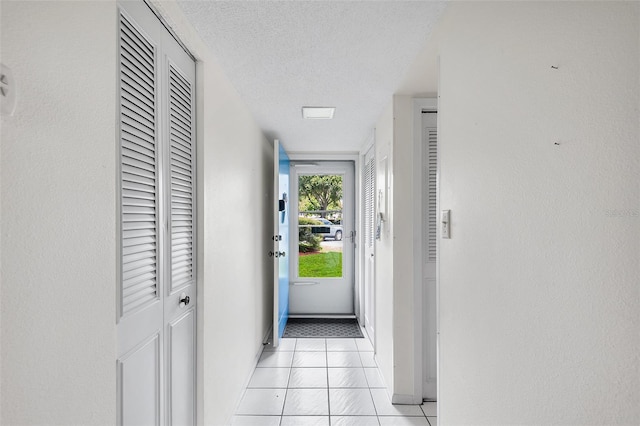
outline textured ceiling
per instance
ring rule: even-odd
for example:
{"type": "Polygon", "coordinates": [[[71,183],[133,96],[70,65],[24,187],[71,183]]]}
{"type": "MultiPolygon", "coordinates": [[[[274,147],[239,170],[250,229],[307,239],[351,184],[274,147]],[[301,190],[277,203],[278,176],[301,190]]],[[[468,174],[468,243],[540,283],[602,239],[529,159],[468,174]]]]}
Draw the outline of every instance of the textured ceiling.
{"type": "Polygon", "coordinates": [[[178,2],[188,19],[219,60],[227,75],[248,105],[262,129],[269,138],[278,138],[289,151],[326,152],[359,151],[378,118],[429,35],[444,7],[444,2],[426,1],[221,1],[183,0],[178,2]],[[301,106],[336,106],[334,120],[302,120],[301,106]]]}

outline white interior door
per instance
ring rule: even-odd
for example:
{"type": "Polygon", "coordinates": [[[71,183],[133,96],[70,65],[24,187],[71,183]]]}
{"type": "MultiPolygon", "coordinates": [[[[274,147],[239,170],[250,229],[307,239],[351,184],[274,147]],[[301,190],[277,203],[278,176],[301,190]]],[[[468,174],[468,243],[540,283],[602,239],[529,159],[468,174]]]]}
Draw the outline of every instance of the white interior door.
{"type": "Polygon", "coordinates": [[[167,425],[196,425],[196,323],[195,238],[195,153],[195,62],[166,30],[163,39],[163,94],[166,98],[163,111],[165,130],[163,137],[164,147],[163,176],[165,180],[164,190],[167,221],[166,254],[167,284],[165,294],[164,320],[166,337],[165,354],[167,413],[167,425]]]}
{"type": "Polygon", "coordinates": [[[143,2],[121,2],[120,7],[119,26],[120,218],[118,225],[121,237],[119,271],[117,332],[118,336],[117,363],[118,425],[195,425],[196,360],[195,201],[195,63],[143,2]]]}
{"type": "Polygon", "coordinates": [[[355,311],[354,302],[355,293],[354,272],[355,223],[354,210],[354,162],[343,162],[292,162],[291,195],[292,218],[296,231],[291,233],[292,248],[291,252],[296,255],[291,263],[291,284],[289,296],[290,315],[353,315],[355,311]]]}
{"type": "Polygon", "coordinates": [[[423,224],[422,248],[423,258],[423,327],[423,397],[428,400],[436,400],[437,394],[437,351],[436,347],[437,335],[436,288],[437,236],[438,213],[437,204],[437,112],[422,112],[422,182],[423,194],[422,198],[423,224]]]}
{"type": "Polygon", "coordinates": [[[364,244],[363,276],[364,288],[364,322],[365,328],[373,344],[375,340],[375,243],[375,196],[376,192],[375,185],[376,176],[375,171],[375,146],[372,146],[365,155],[363,173],[363,188],[362,192],[363,196],[364,236],[363,240],[364,244]]]}

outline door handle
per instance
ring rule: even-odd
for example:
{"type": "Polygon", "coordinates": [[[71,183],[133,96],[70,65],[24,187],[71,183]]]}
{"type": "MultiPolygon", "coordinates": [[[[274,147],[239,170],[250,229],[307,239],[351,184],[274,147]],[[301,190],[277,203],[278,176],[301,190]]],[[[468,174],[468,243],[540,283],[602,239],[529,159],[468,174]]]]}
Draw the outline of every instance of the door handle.
{"type": "Polygon", "coordinates": [[[189,305],[190,301],[190,297],[183,292],[180,297],[179,306],[181,308],[183,308],[189,305]]]}

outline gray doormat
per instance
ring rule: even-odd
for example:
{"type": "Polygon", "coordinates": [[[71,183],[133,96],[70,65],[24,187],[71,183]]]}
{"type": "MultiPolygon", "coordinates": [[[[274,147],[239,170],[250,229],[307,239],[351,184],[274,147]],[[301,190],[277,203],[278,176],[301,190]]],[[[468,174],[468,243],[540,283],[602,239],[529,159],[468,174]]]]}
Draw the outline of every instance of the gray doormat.
{"type": "Polygon", "coordinates": [[[342,319],[308,318],[289,318],[283,334],[284,338],[364,338],[356,319],[342,319]]]}

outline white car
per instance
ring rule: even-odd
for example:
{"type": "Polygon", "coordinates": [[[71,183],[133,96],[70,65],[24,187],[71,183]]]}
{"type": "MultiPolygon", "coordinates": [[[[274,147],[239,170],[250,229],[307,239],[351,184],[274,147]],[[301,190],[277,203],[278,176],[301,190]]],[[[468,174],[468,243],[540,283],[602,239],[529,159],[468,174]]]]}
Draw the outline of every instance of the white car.
{"type": "Polygon", "coordinates": [[[323,237],[323,239],[332,238],[337,241],[341,241],[343,236],[342,225],[336,225],[327,219],[323,218],[313,218],[321,223],[326,226],[314,226],[312,229],[312,233],[323,237]]]}

